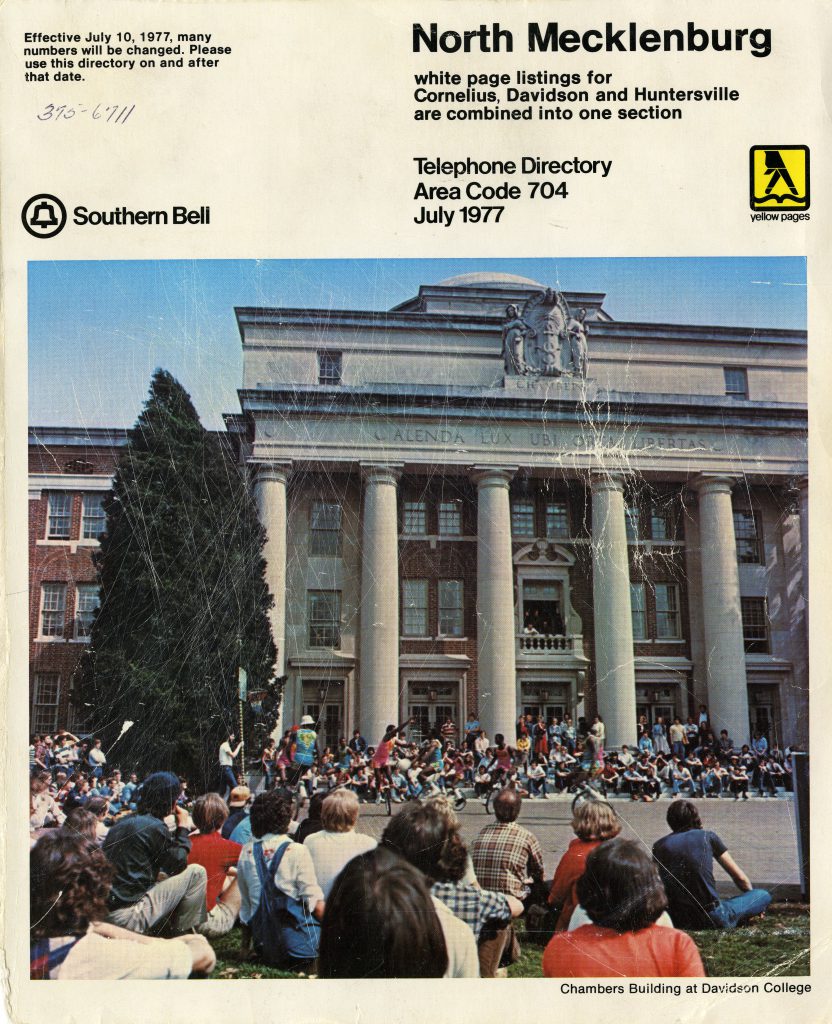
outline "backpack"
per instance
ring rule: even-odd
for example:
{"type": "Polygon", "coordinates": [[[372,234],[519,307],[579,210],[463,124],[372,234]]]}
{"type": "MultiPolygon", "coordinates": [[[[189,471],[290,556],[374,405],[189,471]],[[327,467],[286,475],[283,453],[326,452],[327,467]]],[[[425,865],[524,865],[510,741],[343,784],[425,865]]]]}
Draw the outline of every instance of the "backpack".
{"type": "Polygon", "coordinates": [[[302,901],[288,896],[275,885],[275,877],[290,841],[286,843],[275,853],[270,866],[266,865],[262,842],[258,841],[253,844],[253,852],[261,887],[260,899],[256,910],[249,923],[256,948],[263,960],[272,965],[281,965],[294,960],[301,961],[313,960],[317,957],[320,937],[320,925],[306,910],[302,901]]]}

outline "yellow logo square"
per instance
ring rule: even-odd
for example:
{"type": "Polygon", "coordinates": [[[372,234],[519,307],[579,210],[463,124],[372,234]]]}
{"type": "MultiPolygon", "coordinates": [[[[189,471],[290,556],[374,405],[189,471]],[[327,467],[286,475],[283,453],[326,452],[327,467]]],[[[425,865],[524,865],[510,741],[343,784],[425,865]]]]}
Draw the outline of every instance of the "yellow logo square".
{"type": "Polygon", "coordinates": [[[752,210],[807,210],[810,204],[809,151],[808,146],[753,146],[750,151],[750,203],[752,210]]]}

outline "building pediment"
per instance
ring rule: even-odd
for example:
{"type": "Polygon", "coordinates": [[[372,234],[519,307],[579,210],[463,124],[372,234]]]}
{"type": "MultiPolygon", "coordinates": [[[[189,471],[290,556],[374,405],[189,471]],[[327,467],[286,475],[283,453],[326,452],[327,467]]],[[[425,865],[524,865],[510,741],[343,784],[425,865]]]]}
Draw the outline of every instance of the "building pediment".
{"type": "Polygon", "coordinates": [[[513,560],[515,565],[557,566],[570,567],[575,564],[575,555],[565,547],[550,541],[536,541],[518,550],[514,555],[513,560]]]}

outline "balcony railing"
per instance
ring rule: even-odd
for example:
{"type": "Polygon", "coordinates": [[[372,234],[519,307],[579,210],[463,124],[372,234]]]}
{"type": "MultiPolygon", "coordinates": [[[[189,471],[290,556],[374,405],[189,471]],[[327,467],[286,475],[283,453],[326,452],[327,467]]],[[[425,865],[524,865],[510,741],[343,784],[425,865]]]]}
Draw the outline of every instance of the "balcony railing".
{"type": "Polygon", "coordinates": [[[541,655],[564,654],[572,655],[576,653],[582,653],[582,636],[573,635],[528,633],[524,633],[517,636],[518,646],[518,653],[525,655],[541,655]]]}

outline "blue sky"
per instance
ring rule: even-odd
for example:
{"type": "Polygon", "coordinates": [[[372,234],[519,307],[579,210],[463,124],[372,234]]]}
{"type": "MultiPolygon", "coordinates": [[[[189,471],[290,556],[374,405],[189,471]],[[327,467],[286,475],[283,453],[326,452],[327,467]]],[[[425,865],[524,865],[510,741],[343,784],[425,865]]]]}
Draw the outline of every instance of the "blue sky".
{"type": "Polygon", "coordinates": [[[235,392],[242,378],[242,355],[233,306],[292,306],[343,309],[386,309],[417,293],[419,285],[464,273],[490,270],[516,274],[568,290],[606,292],[605,308],[616,320],[806,329],[805,260],[790,258],[593,259],[511,259],[210,261],[36,262],[29,263],[29,424],[49,426],[132,426],[141,408],[153,370],[160,365],[175,375],[189,391],[206,427],[221,427],[223,413],[240,411],[235,392]]]}

